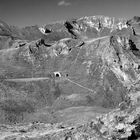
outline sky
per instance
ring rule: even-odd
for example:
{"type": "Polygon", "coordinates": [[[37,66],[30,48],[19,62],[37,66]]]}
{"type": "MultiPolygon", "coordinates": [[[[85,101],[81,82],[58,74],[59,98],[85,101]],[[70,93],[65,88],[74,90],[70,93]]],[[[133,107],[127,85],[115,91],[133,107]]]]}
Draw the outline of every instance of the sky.
{"type": "Polygon", "coordinates": [[[9,24],[14,25],[21,27],[33,25],[44,25],[52,22],[73,18],[79,18],[85,16],[90,16],[101,15],[119,18],[125,18],[129,19],[134,16],[140,16],[140,0],[0,0],[0,19],[1,19],[9,24]]]}

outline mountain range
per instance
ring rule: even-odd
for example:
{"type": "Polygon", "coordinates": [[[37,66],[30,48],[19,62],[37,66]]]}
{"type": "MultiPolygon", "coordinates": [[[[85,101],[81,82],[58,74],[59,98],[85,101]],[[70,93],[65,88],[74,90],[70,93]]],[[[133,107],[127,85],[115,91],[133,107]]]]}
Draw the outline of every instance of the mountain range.
{"type": "Polygon", "coordinates": [[[139,86],[140,76],[140,17],[134,17],[130,20],[124,19],[119,19],[102,16],[93,16],[89,17],[84,17],[77,19],[69,19],[64,21],[56,22],[40,27],[36,25],[22,28],[10,25],[0,20],[0,115],[0,131],[1,139],[14,140],[12,139],[44,140],[48,139],[57,140],[104,140],[118,140],[116,139],[124,140],[137,139],[140,137],[139,106],[140,90],[139,86]]]}

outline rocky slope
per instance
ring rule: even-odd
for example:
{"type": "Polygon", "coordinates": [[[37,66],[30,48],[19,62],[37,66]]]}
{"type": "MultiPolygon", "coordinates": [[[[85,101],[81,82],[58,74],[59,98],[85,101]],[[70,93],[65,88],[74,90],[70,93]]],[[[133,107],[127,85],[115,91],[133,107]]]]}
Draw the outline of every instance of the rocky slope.
{"type": "Polygon", "coordinates": [[[140,17],[135,17],[130,20],[112,18],[101,16],[95,16],[91,17],[85,17],[78,19],[72,19],[47,25],[43,27],[36,26],[21,28],[9,25],[0,20],[0,113],[1,139],[58,139],[73,140],[90,139],[102,139],[138,139],[139,135],[139,93],[140,53],[139,49],[140,37],[140,17]]]}

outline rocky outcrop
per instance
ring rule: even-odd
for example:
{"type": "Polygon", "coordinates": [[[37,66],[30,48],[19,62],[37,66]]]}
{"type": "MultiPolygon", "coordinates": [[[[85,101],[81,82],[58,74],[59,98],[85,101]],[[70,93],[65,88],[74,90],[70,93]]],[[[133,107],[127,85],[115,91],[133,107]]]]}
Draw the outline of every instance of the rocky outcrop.
{"type": "MultiPolygon", "coordinates": [[[[140,38],[139,33],[139,17],[135,17],[131,20],[119,19],[101,16],[94,16],[92,17],[83,17],[79,19],[73,19],[61,22],[58,22],[41,27],[36,26],[21,28],[9,25],[1,21],[0,28],[0,113],[2,114],[0,117],[0,123],[8,127],[8,124],[22,124],[29,129],[29,124],[34,125],[35,121],[39,126],[39,130],[37,131],[37,135],[31,137],[31,139],[51,138],[58,139],[73,139],[89,139],[90,137],[94,139],[113,139],[114,137],[117,139],[131,139],[134,134],[138,139],[139,115],[139,105],[138,101],[139,95],[139,85],[140,61],[139,42],[140,38]],[[116,117],[120,117],[123,118],[122,122],[117,122],[116,117]],[[52,131],[58,124],[63,123],[62,128],[56,128],[52,131]],[[51,123],[51,129],[45,128],[47,123],[51,123]],[[44,131],[39,137],[40,129],[44,131]],[[73,123],[74,127],[70,127],[73,123]],[[67,124],[67,128],[63,126],[67,124]],[[29,123],[26,125],[23,123],[29,123]]],[[[26,133],[29,135],[28,130],[22,130],[25,132],[11,132],[14,133],[13,139],[22,133],[26,133]]],[[[31,130],[33,134],[35,132],[31,130]]],[[[3,133],[8,133],[7,131],[3,133]]]]}

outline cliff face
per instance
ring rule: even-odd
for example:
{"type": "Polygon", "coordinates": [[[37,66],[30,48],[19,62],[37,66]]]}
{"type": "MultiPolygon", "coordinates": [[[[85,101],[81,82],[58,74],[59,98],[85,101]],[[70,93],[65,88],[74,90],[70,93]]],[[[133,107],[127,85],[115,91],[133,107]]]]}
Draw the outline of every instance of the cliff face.
{"type": "Polygon", "coordinates": [[[0,110],[1,114],[0,119],[1,124],[26,123],[38,121],[38,122],[49,123],[61,123],[59,122],[80,123],[85,122],[92,119],[101,114],[107,113],[111,110],[119,107],[120,103],[125,102],[131,94],[139,91],[139,82],[140,54],[139,47],[140,38],[139,31],[140,17],[135,17],[130,20],[118,19],[101,16],[95,16],[91,17],[85,17],[78,19],[73,19],[61,22],[50,24],[43,27],[34,26],[30,27],[20,28],[12,26],[0,21],[0,103],[0,110]]]}

